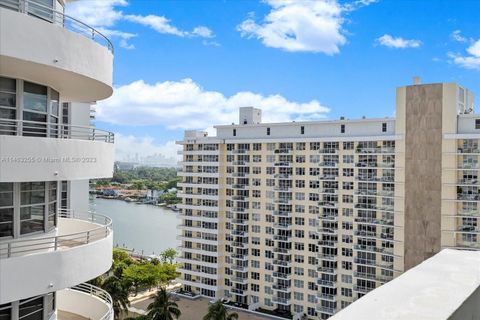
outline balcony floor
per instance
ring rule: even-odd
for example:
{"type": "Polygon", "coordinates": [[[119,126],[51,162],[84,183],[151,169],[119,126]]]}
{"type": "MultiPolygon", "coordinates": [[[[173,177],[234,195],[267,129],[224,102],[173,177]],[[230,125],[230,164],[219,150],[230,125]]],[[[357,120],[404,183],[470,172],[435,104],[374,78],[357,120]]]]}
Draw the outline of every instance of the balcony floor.
{"type": "Polygon", "coordinates": [[[71,313],[66,311],[58,310],[57,311],[57,320],[88,320],[88,318],[83,317],[77,314],[71,313]]]}

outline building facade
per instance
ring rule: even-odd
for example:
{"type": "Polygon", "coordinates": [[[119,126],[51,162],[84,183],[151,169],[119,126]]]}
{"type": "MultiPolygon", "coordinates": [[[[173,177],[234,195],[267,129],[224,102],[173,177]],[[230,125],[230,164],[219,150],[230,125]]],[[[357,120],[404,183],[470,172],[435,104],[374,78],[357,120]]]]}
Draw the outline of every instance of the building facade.
{"type": "Polygon", "coordinates": [[[478,188],[480,117],[473,113],[473,93],[453,83],[417,84],[397,89],[396,118],[276,123],[261,123],[261,110],[250,107],[240,109],[239,124],[216,126],[217,135],[211,138],[204,132],[186,131],[183,141],[181,181],[182,199],[179,230],[181,274],[180,280],[187,292],[217,299],[223,298],[251,310],[274,313],[295,318],[326,319],[370,291],[393,279],[444,248],[479,248],[478,233],[478,188]]]}
{"type": "Polygon", "coordinates": [[[112,260],[112,234],[111,220],[105,216],[88,212],[88,197],[89,179],[112,177],[113,172],[114,134],[90,126],[92,104],[111,95],[113,90],[112,85],[113,48],[109,40],[94,29],[64,14],[65,0],[0,0],[0,320],[75,319],[113,319],[112,301],[108,293],[85,282],[98,276],[109,270],[112,260]]]}

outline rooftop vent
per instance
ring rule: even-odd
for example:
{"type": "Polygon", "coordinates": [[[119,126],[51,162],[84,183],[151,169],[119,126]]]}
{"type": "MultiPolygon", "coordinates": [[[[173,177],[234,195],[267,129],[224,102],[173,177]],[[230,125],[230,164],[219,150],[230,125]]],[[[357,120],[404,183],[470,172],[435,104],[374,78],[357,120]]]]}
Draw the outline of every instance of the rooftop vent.
{"type": "Polygon", "coordinates": [[[413,85],[420,85],[421,83],[421,77],[418,76],[414,76],[413,79],[413,85]]]}

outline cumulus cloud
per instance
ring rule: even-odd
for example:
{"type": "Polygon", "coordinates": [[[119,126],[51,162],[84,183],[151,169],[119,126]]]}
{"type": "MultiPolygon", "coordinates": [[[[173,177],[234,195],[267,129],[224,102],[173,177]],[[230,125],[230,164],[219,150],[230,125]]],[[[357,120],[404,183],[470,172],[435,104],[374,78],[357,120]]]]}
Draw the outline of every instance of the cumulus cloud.
{"type": "Polygon", "coordinates": [[[264,18],[264,22],[259,24],[253,18],[249,18],[242,22],[237,28],[243,37],[260,39],[265,46],[293,52],[319,52],[331,55],[339,52],[339,46],[345,44],[346,39],[341,30],[343,20],[341,16],[342,11],[340,5],[335,1],[293,1],[267,0],[267,2],[272,8],[269,14],[264,18]]]}
{"type": "Polygon", "coordinates": [[[80,20],[89,25],[97,27],[109,27],[114,25],[117,21],[121,19],[123,15],[122,11],[119,10],[115,7],[125,7],[129,3],[125,0],[91,0],[85,1],[72,1],[67,4],[66,9],[66,13],[71,16],[80,20]]]}
{"type": "Polygon", "coordinates": [[[480,39],[473,42],[466,50],[469,55],[466,55],[451,53],[448,54],[454,64],[458,65],[461,67],[468,69],[480,70],[480,39]]]}
{"type": "Polygon", "coordinates": [[[125,15],[123,18],[128,21],[140,24],[151,28],[157,32],[163,34],[167,34],[179,36],[181,37],[196,36],[207,38],[214,37],[213,31],[204,26],[198,26],[194,28],[191,32],[187,31],[181,30],[171,24],[169,19],[163,16],[151,15],[144,16],[140,15],[125,15]]]}
{"type": "Polygon", "coordinates": [[[420,40],[410,39],[406,39],[399,37],[394,37],[388,34],[386,34],[376,39],[376,42],[381,45],[384,46],[391,48],[399,49],[412,48],[416,48],[420,47],[422,43],[420,40]]]}
{"type": "Polygon", "coordinates": [[[204,129],[214,124],[227,124],[238,121],[238,107],[253,106],[263,108],[264,122],[272,122],[298,120],[311,120],[324,118],[330,109],[320,104],[316,99],[308,102],[299,102],[291,101],[280,95],[272,95],[266,96],[256,93],[246,91],[237,93],[231,96],[226,96],[219,92],[206,90],[189,78],[177,82],[173,81],[159,82],[151,85],[140,80],[116,88],[111,98],[97,103],[97,120],[123,125],[161,125],[171,129],[204,129]]]}
{"type": "Polygon", "coordinates": [[[312,52],[332,55],[340,52],[340,47],[347,42],[342,25],[345,23],[344,15],[349,12],[376,2],[376,0],[359,0],[342,5],[335,0],[266,0],[267,4],[271,6],[271,10],[260,23],[256,22],[254,14],[250,14],[248,18],[238,25],[237,29],[243,37],[260,39],[265,46],[280,49],[291,52],[312,52]]]}
{"type": "Polygon", "coordinates": [[[108,37],[119,38],[119,46],[126,49],[135,49],[134,45],[127,42],[138,35],[115,29],[116,24],[121,21],[127,21],[149,27],[159,33],[173,35],[183,37],[194,37],[211,38],[215,37],[213,31],[207,27],[203,26],[195,26],[192,31],[182,30],[171,24],[171,21],[165,17],[151,14],[145,15],[124,14],[120,9],[128,5],[127,0],[81,0],[68,3],[66,9],[67,14],[84,22],[96,28],[108,37]]]}
{"type": "Polygon", "coordinates": [[[150,136],[139,137],[131,135],[124,135],[116,132],[115,137],[116,161],[127,161],[131,160],[137,156],[141,159],[143,163],[149,163],[159,165],[176,166],[179,159],[177,152],[181,147],[175,144],[175,141],[168,141],[163,144],[159,144],[150,136]]]}

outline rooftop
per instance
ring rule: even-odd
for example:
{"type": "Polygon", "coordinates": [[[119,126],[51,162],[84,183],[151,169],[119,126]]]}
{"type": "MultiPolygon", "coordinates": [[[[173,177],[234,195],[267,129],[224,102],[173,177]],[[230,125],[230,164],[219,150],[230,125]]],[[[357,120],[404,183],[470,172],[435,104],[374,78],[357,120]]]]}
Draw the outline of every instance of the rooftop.
{"type": "Polygon", "coordinates": [[[372,291],[331,318],[331,320],[359,320],[363,319],[374,320],[431,320],[476,319],[480,310],[480,266],[480,251],[473,251],[446,249],[386,284],[372,291]]]}

